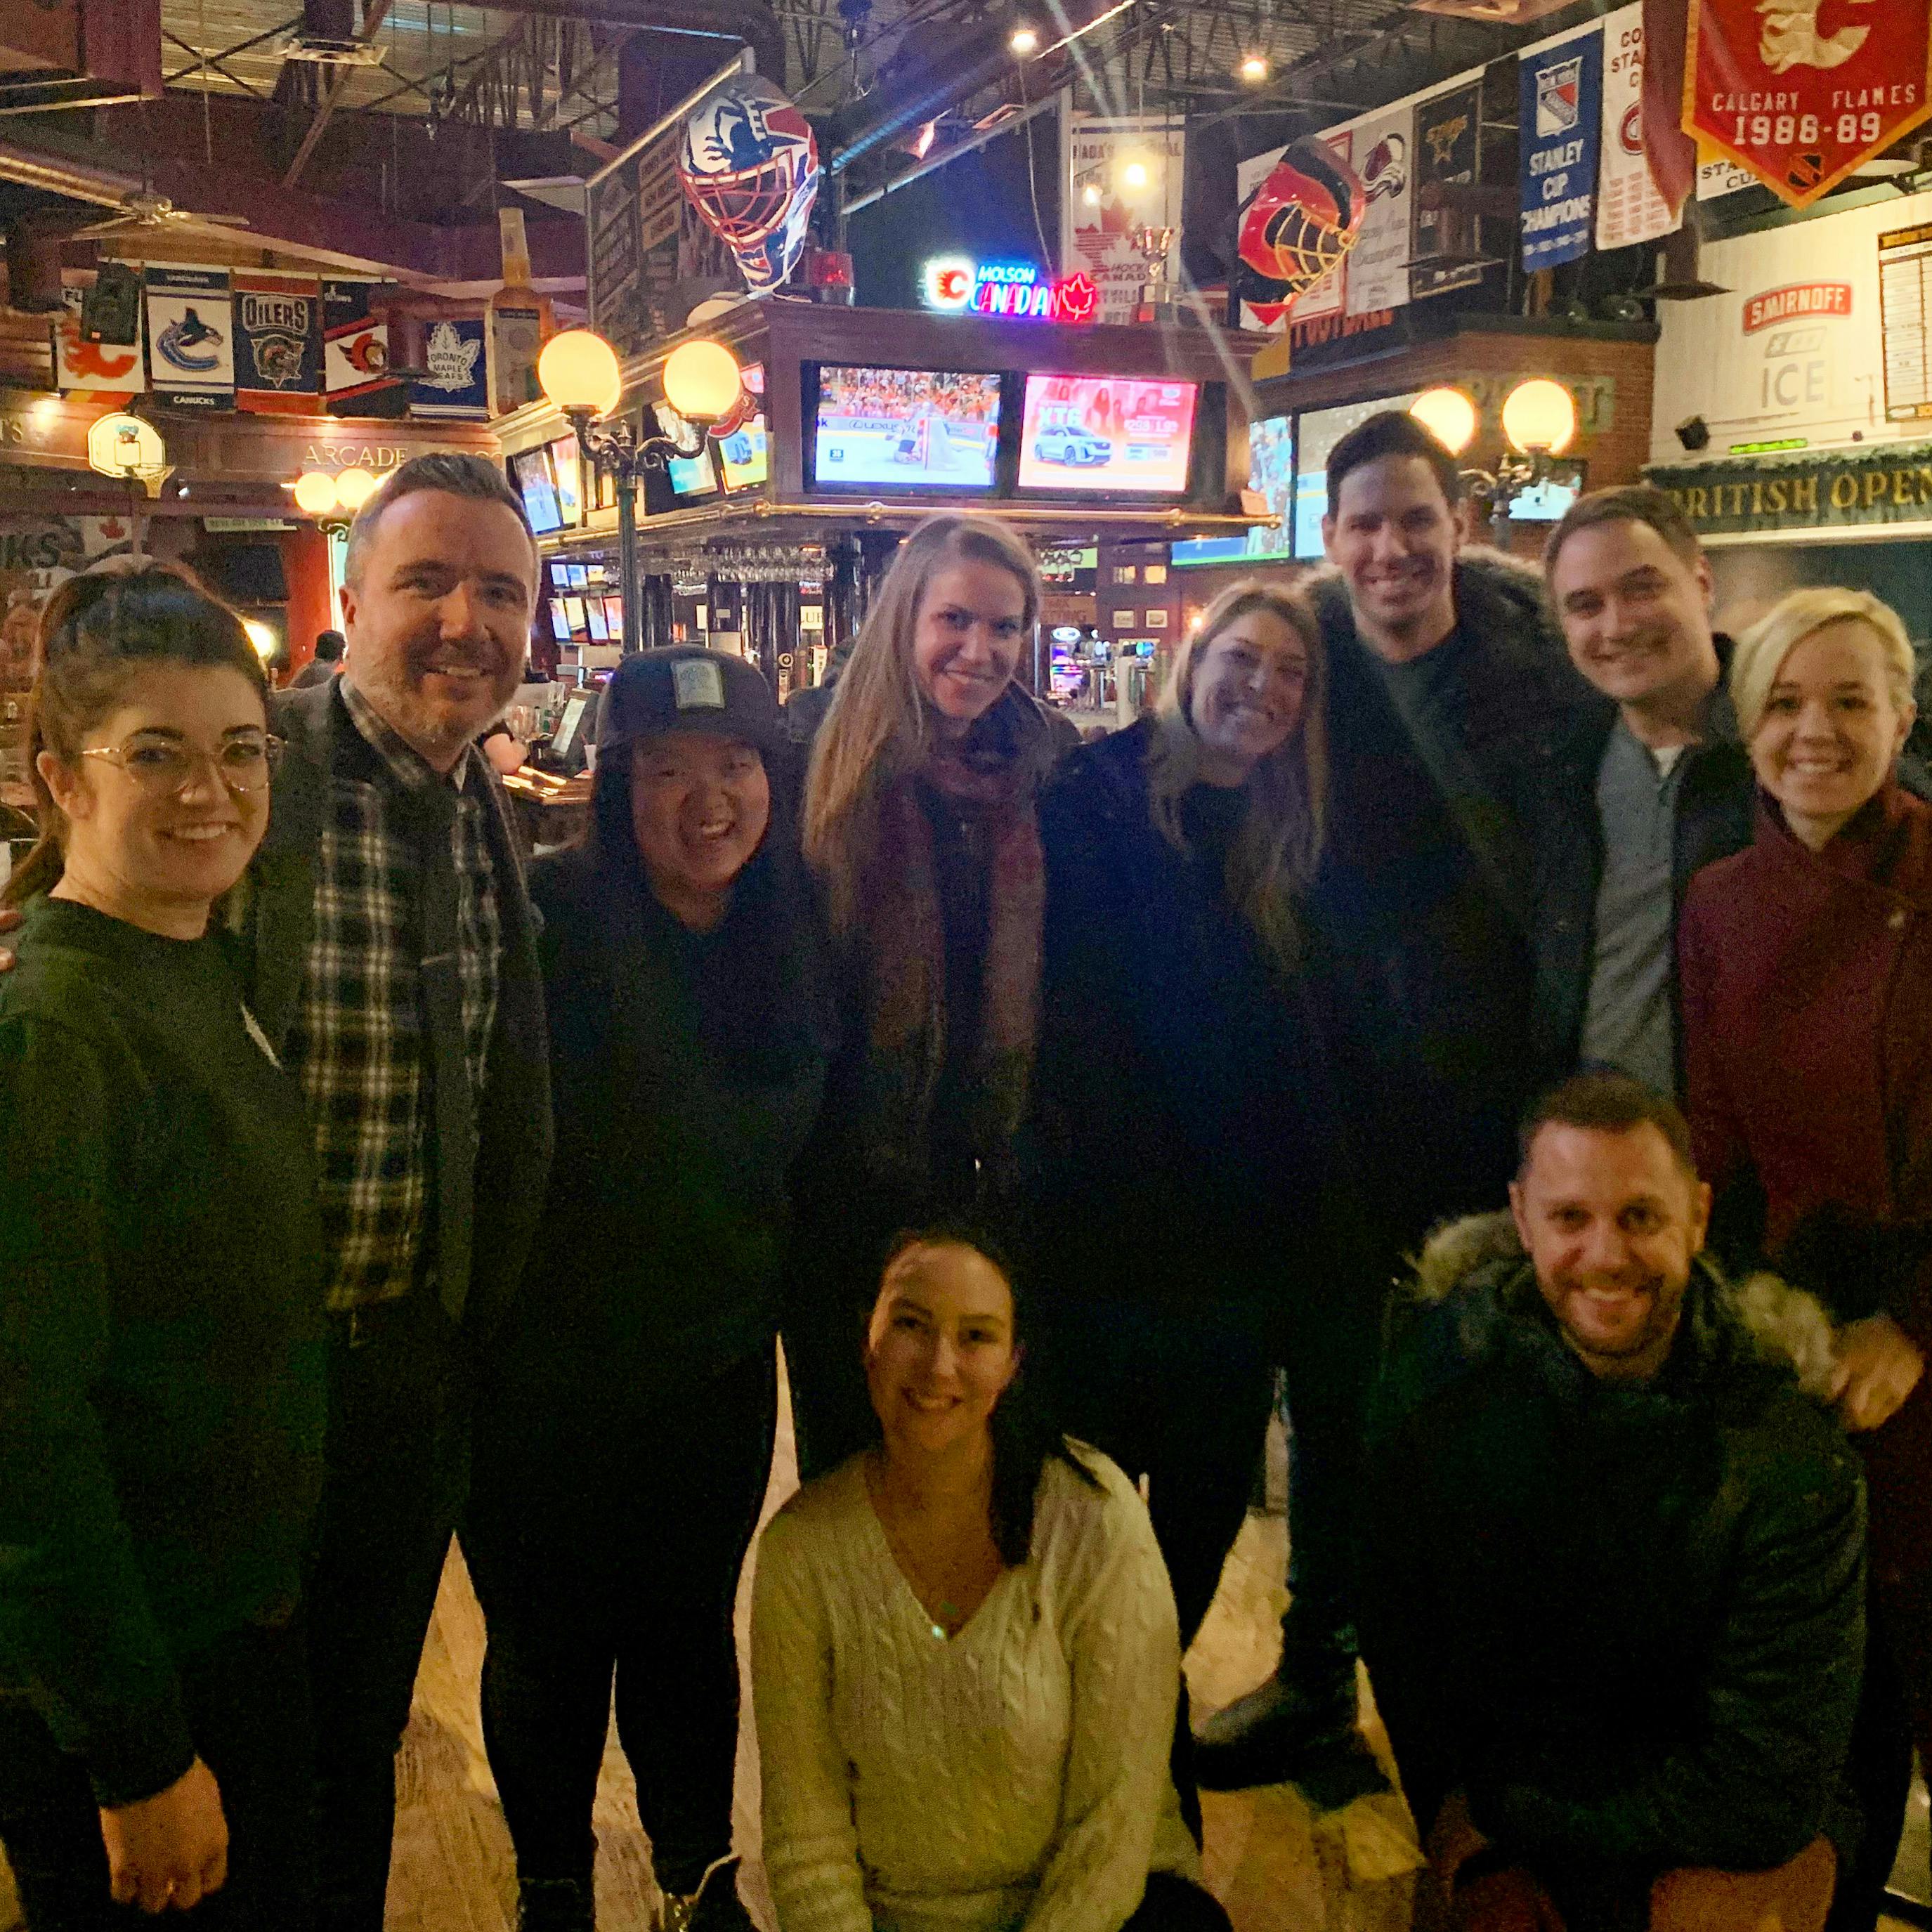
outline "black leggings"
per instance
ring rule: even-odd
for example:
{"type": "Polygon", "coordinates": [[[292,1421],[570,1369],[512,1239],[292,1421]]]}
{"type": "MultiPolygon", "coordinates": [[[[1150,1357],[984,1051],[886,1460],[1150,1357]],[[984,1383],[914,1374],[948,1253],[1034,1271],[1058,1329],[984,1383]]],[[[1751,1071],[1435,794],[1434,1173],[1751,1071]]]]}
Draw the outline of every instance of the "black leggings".
{"type": "Polygon", "coordinates": [[[28,1932],[126,1932],[163,1923],[218,1932],[304,1932],[313,1911],[313,1758],[304,1640],[298,1627],[271,1630],[252,1627],[226,1634],[179,1667],[186,1712],[198,1753],[215,1777],[230,1834],[227,1882],[190,1911],[154,1916],[112,1901],[98,1809],[82,1762],[62,1752],[40,1718],[22,1700],[0,1697],[0,1840],[11,1865],[28,1932]]]}
{"type": "Polygon", "coordinates": [[[721,1375],[682,1388],[637,1390],[631,1414],[617,1426],[605,1415],[580,1461],[532,1471],[508,1444],[500,1462],[484,1424],[464,1546],[488,1628],[482,1700],[485,1743],[517,1856],[519,1880],[590,1884],[596,1852],[591,1817],[615,1685],[615,1716],[661,1886],[672,1894],[694,1890],[706,1864],[730,1850],[740,1696],[733,1619],[736,1588],[767,1483],[776,1421],[776,1354],[770,1345],[721,1375]]]}

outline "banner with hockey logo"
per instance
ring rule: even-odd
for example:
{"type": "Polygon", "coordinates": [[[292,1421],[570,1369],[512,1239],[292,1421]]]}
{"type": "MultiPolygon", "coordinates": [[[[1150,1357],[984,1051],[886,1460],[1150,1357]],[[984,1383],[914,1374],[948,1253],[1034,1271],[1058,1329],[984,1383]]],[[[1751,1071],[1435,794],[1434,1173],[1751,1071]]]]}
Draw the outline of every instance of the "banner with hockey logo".
{"type": "Polygon", "coordinates": [[[304,415],[320,413],[322,367],[321,290],[320,279],[269,272],[238,270],[233,274],[236,395],[238,407],[248,412],[304,415]]]}
{"type": "Polygon", "coordinates": [[[143,277],[149,364],[156,400],[170,407],[200,410],[232,410],[236,404],[232,307],[228,270],[149,266],[143,277]]]}

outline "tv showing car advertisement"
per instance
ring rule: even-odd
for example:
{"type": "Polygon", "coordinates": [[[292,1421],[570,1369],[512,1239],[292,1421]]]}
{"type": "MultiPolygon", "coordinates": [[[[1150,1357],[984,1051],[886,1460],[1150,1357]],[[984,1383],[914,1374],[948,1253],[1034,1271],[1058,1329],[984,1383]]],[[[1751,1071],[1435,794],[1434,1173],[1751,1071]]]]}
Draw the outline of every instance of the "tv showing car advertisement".
{"type": "Polygon", "coordinates": [[[1186,488],[1198,385],[1190,381],[1031,374],[1027,376],[1018,481],[1021,488],[1082,492],[1125,491],[1178,494],[1186,488]]]}
{"type": "Polygon", "coordinates": [[[511,458],[520,496],[533,531],[538,535],[553,533],[562,528],[562,520],[548,449],[538,448],[511,458]]]}
{"type": "Polygon", "coordinates": [[[820,368],[814,452],[814,481],[820,485],[981,490],[993,488],[1000,414],[1000,378],[998,374],[825,365],[820,368]]]}

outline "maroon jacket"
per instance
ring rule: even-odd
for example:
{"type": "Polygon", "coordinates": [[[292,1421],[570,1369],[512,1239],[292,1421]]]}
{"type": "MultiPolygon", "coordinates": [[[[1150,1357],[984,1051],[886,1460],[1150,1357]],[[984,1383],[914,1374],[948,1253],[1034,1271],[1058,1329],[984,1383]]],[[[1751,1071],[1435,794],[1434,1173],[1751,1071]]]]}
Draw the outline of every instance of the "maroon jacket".
{"type": "MultiPolygon", "coordinates": [[[[1700,1171],[1719,1195],[1754,1174],[1765,1196],[1766,1250],[1808,1280],[1792,1252],[1811,1234],[1813,1251],[1836,1249],[1840,1281],[1816,1284],[1844,1316],[1884,1308],[1932,1355],[1932,807],[1889,785],[1816,854],[1788,831],[1775,806],[1760,794],[1754,844],[1702,870],[1690,884],[1678,936],[1688,1105],[1700,1171]]],[[[1874,1544],[1920,1544],[1918,1562],[1932,1560],[1932,1374],[1926,1376],[1899,1416],[1864,1444],[1877,1463],[1901,1462],[1897,1486],[1873,1466],[1874,1544]]]]}

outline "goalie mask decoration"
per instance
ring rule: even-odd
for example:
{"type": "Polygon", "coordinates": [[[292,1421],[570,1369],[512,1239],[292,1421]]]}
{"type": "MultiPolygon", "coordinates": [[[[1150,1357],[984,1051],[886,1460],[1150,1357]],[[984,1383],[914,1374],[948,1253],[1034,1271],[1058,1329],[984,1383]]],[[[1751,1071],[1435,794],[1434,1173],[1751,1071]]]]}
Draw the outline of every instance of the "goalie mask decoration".
{"type": "Polygon", "coordinates": [[[748,74],[726,80],[694,110],[687,123],[678,166],[680,182],[697,214],[731,249],[753,293],[776,288],[787,280],[802,253],[820,177],[814,134],[802,113],[769,80],[748,74]]]}
{"type": "Polygon", "coordinates": [[[1292,143],[1238,212],[1238,256],[1232,292],[1250,306],[1264,325],[1270,325],[1291,310],[1296,298],[1338,266],[1356,242],[1367,203],[1367,192],[1351,166],[1324,142],[1308,137],[1292,143]]]}

